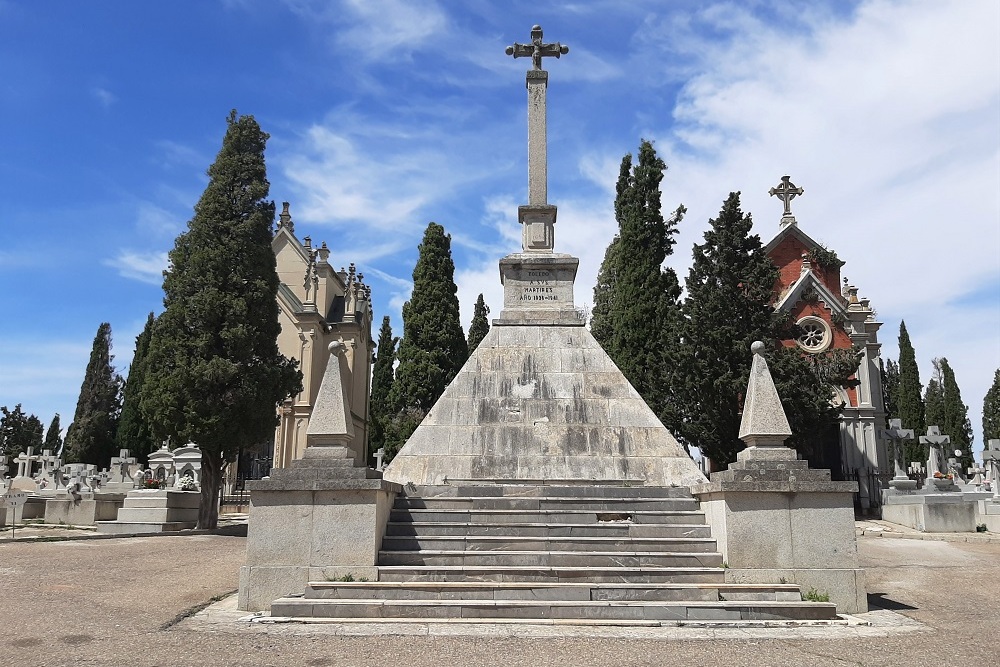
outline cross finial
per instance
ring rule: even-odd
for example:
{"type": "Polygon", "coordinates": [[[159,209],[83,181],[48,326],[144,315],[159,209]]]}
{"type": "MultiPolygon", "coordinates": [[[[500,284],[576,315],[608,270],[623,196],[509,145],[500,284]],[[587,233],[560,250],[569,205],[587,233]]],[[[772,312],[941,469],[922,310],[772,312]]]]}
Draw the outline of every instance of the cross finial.
{"type": "Polygon", "coordinates": [[[776,187],[772,187],[767,193],[771,196],[777,196],[783,203],[784,209],[781,224],[795,224],[795,219],[791,212],[790,203],[792,199],[803,194],[805,189],[796,186],[790,182],[790,176],[786,175],[781,178],[781,182],[776,187]]]}
{"type": "Polygon", "coordinates": [[[546,44],[542,41],[543,32],[541,26],[536,24],[532,27],[531,34],[532,42],[528,44],[517,43],[507,47],[505,51],[507,55],[512,55],[515,59],[519,57],[532,57],[533,70],[542,70],[542,57],[552,56],[557,58],[568,53],[569,47],[558,42],[546,44]]]}

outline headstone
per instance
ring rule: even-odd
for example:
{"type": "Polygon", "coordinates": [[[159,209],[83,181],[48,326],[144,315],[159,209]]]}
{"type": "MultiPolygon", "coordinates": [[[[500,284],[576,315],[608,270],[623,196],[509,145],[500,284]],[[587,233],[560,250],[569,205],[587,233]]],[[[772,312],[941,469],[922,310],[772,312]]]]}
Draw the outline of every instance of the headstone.
{"type": "Polygon", "coordinates": [[[943,448],[950,443],[950,436],[942,434],[938,425],[932,425],[927,427],[927,434],[919,437],[919,443],[928,445],[927,478],[924,485],[924,489],[942,491],[958,491],[953,481],[943,477],[936,477],[935,473],[946,474],[942,461],[943,457],[943,448]]]}
{"type": "Polygon", "coordinates": [[[17,475],[13,478],[9,484],[9,489],[15,491],[26,491],[34,494],[37,490],[37,484],[32,475],[33,465],[38,458],[33,452],[33,447],[28,447],[26,451],[19,454],[14,460],[18,465],[17,475]]]}
{"type": "Polygon", "coordinates": [[[48,494],[53,494],[60,488],[65,486],[60,469],[62,462],[59,457],[52,455],[52,450],[43,450],[43,454],[37,458],[41,467],[35,478],[39,487],[39,491],[48,494]]]}
{"type": "Polygon", "coordinates": [[[199,486],[201,482],[201,466],[202,456],[200,448],[190,442],[187,446],[176,448],[172,453],[175,478],[174,487],[178,486],[182,477],[188,476],[192,478],[199,486]]]}
{"type": "Polygon", "coordinates": [[[111,462],[109,483],[114,484],[131,484],[133,481],[133,467],[137,462],[137,458],[130,456],[129,449],[121,449],[118,457],[112,457],[111,462]]]}
{"type": "Polygon", "coordinates": [[[74,500],[78,500],[84,497],[89,497],[93,495],[93,489],[90,484],[89,477],[88,465],[80,463],[74,463],[63,466],[62,470],[68,479],[67,486],[67,491],[74,500]]]}
{"type": "Polygon", "coordinates": [[[994,500],[1000,503],[1000,439],[990,439],[987,444],[982,454],[984,465],[988,467],[990,471],[989,477],[991,489],[994,494],[994,500]]]}
{"type": "Polygon", "coordinates": [[[150,454],[148,458],[148,463],[152,478],[165,482],[173,474],[173,454],[168,448],[165,442],[160,449],[150,454]]]}
{"type": "Polygon", "coordinates": [[[384,469],[384,456],[385,452],[384,447],[378,449],[375,454],[376,458],[376,470],[381,471],[384,469]]]}
{"type": "Polygon", "coordinates": [[[917,485],[915,480],[911,480],[906,473],[904,457],[904,441],[915,439],[913,429],[903,429],[899,419],[891,419],[889,428],[882,431],[882,438],[892,444],[895,472],[895,476],[889,483],[890,487],[902,491],[914,490],[917,485]]]}

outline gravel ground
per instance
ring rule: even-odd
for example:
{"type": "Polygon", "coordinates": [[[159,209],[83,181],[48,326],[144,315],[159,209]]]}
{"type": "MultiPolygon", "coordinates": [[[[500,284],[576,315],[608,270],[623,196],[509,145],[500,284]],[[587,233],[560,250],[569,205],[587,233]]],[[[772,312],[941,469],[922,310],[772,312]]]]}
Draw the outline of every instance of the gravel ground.
{"type": "Polygon", "coordinates": [[[509,637],[511,628],[480,628],[480,636],[342,636],[329,626],[237,624],[228,621],[222,604],[214,622],[205,612],[178,620],[214,598],[236,590],[246,539],[232,536],[197,535],[189,536],[0,544],[0,618],[3,624],[3,664],[19,667],[69,665],[247,666],[284,665],[322,666],[403,664],[407,667],[466,665],[594,666],[691,664],[733,667],[745,665],[920,665],[997,664],[996,638],[990,633],[1000,617],[1000,544],[860,537],[862,564],[868,569],[868,590],[897,613],[878,612],[873,616],[881,627],[894,619],[902,627],[832,628],[714,632],[710,630],[660,631],[660,639],[643,638],[640,631],[617,631],[619,636],[587,636],[610,631],[578,631],[576,637],[509,637]]]}

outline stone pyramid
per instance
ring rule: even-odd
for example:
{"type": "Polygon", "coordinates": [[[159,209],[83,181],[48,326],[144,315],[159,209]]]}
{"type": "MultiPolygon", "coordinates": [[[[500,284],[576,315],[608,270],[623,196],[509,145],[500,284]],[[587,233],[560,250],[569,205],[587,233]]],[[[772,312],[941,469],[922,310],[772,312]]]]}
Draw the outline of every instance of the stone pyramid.
{"type": "Polygon", "coordinates": [[[384,479],[404,484],[429,485],[502,482],[547,483],[594,483],[660,486],[686,486],[707,481],[693,461],[662,424],[585,327],[583,314],[574,307],[573,290],[579,259],[553,251],[557,207],[547,203],[546,96],[548,73],[540,67],[543,56],[563,56],[569,49],[561,44],[543,44],[541,27],[532,28],[532,45],[516,45],[507,50],[511,56],[532,56],[533,68],[525,74],[528,94],[528,205],[517,208],[522,230],[522,251],[500,259],[500,275],[504,288],[504,308],[494,326],[384,472],[384,479]]]}

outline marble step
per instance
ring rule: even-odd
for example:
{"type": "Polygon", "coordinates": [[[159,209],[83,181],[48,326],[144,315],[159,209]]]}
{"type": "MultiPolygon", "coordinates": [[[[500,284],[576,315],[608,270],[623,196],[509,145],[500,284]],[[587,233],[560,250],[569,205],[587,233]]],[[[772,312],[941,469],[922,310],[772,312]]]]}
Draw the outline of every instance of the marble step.
{"type": "Polygon", "coordinates": [[[717,552],[638,551],[633,552],[611,551],[535,551],[529,550],[515,551],[436,550],[392,551],[381,550],[379,554],[379,565],[466,566],[585,567],[722,567],[722,554],[717,552]]]}
{"type": "Polygon", "coordinates": [[[347,599],[307,599],[303,597],[286,597],[274,601],[271,606],[271,617],[324,618],[380,618],[384,619],[420,617],[425,619],[460,618],[480,619],[485,618],[645,620],[667,622],[700,621],[823,620],[836,619],[836,606],[831,603],[780,601],[569,601],[547,600],[369,600],[347,599]]]}
{"type": "Polygon", "coordinates": [[[640,524],[690,524],[705,525],[705,514],[698,509],[684,510],[626,510],[609,512],[572,509],[527,510],[523,509],[431,509],[408,508],[391,510],[390,521],[424,523],[431,522],[492,524],[506,523],[589,524],[594,525],[624,521],[640,524]]]}
{"type": "Polygon", "coordinates": [[[775,585],[709,583],[705,584],[661,583],[650,584],[567,582],[385,582],[325,582],[309,582],[305,592],[306,599],[396,599],[527,600],[640,601],[680,601],[687,600],[716,601],[801,601],[800,588],[795,584],[775,585]]]}
{"type": "Polygon", "coordinates": [[[440,497],[397,497],[393,508],[398,510],[415,509],[470,509],[529,510],[585,510],[597,513],[625,513],[633,511],[667,510],[697,510],[699,506],[698,502],[690,497],[649,498],[645,497],[598,497],[592,498],[570,497],[511,497],[444,496],[440,497]]]}
{"type": "Polygon", "coordinates": [[[382,551],[467,551],[508,551],[557,552],[616,552],[626,554],[642,552],[716,552],[716,541],[710,537],[697,538],[681,537],[649,537],[641,538],[606,536],[593,537],[573,536],[564,537],[490,536],[419,535],[415,536],[387,536],[383,538],[382,551]]]}
{"type": "Polygon", "coordinates": [[[427,522],[394,521],[387,524],[387,536],[435,536],[439,535],[464,536],[559,537],[631,537],[635,538],[668,537],[711,538],[710,526],[705,525],[683,524],[639,524],[628,521],[618,521],[572,524],[558,524],[523,522],[519,523],[499,523],[427,522]]]}

